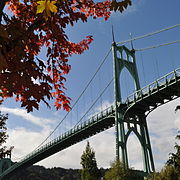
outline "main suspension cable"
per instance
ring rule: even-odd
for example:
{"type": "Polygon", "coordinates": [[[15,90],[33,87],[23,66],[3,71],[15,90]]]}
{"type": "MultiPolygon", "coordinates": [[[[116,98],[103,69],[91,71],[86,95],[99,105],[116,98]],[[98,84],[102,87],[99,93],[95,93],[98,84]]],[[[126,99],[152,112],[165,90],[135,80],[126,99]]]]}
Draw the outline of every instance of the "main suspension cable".
{"type": "MultiPolygon", "coordinates": [[[[111,47],[108,52],[102,60],[99,66],[94,74],[90,80],[87,84],[84,89],[81,93],[78,98],[72,106],[71,109],[72,110],[78,102],[89,86],[94,79],[101,68],[107,59],[107,58],[109,55],[111,51],[111,47]]],[[[36,147],[35,150],[39,148],[43,143],[44,145],[44,141],[45,143],[49,138],[57,129],[62,123],[64,121],[71,111],[70,111],[68,112],[67,112],[60,122],[58,124],[50,134],[36,147]]]]}
{"type": "Polygon", "coordinates": [[[144,48],[139,49],[135,49],[135,51],[142,51],[151,49],[160,47],[173,44],[180,42],[180,40],[178,40],[171,42],[157,45],[156,45],[144,48]]]}
{"type": "Polygon", "coordinates": [[[107,89],[111,84],[113,82],[114,78],[111,79],[111,80],[101,93],[93,103],[88,109],[85,113],[75,125],[74,127],[76,127],[88,113],[96,103],[101,97],[107,89]]]}
{"type": "Polygon", "coordinates": [[[176,25],[166,28],[162,29],[161,30],[150,33],[140,36],[130,39],[116,43],[118,46],[118,44],[122,44],[136,40],[151,36],[165,31],[175,28],[179,26],[180,26],[180,24],[176,24],[176,25]]]}

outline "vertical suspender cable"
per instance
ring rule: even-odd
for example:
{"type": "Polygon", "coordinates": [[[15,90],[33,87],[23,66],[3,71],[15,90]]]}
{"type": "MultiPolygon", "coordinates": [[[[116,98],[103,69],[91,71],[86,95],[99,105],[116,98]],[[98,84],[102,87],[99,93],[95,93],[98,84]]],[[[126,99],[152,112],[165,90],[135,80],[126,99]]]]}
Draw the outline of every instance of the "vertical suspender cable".
{"type": "Polygon", "coordinates": [[[140,53],[142,66],[143,75],[144,83],[147,84],[145,72],[144,66],[144,62],[142,53],[140,53]]]}
{"type": "Polygon", "coordinates": [[[158,75],[158,79],[160,76],[159,71],[158,60],[156,56],[155,55],[155,60],[156,70],[158,75]]]}
{"type": "MultiPolygon", "coordinates": [[[[99,81],[99,85],[100,93],[102,88],[101,81],[101,74],[99,72],[98,77],[99,81]]],[[[102,95],[100,95],[100,104],[101,112],[103,110],[102,103],[102,95]]]]}

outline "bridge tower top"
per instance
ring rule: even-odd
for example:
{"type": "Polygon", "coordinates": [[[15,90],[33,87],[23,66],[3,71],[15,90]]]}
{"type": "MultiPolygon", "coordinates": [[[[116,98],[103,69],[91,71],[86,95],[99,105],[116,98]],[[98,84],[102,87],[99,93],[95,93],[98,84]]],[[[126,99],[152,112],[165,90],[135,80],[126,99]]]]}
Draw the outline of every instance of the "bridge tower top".
{"type": "Polygon", "coordinates": [[[124,46],[117,46],[115,42],[113,42],[112,47],[113,56],[114,62],[114,69],[115,89],[115,101],[122,103],[120,102],[122,102],[120,80],[119,82],[121,72],[123,68],[126,68],[130,73],[135,83],[135,90],[139,90],[140,88],[140,83],[137,68],[136,64],[135,51],[134,49],[131,50],[127,48],[127,47],[123,45],[124,46]]]}

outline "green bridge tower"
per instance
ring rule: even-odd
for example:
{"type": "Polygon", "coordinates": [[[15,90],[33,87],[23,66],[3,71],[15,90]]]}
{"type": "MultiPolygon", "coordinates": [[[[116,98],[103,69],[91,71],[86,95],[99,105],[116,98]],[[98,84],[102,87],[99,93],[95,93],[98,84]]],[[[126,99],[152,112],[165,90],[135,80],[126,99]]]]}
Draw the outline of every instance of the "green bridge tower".
{"type": "Polygon", "coordinates": [[[134,49],[130,50],[127,47],[123,46],[117,46],[115,42],[113,42],[112,47],[113,58],[114,64],[114,80],[115,108],[116,106],[115,114],[115,118],[116,140],[116,158],[119,160],[121,154],[121,160],[128,169],[127,141],[128,137],[132,131],[136,135],[140,143],[142,148],[143,160],[144,172],[149,173],[155,171],[154,163],[153,158],[150,142],[147,124],[146,121],[146,116],[144,110],[140,111],[134,112],[129,115],[127,111],[127,114],[125,109],[123,112],[123,108],[125,105],[122,101],[121,92],[120,79],[120,75],[123,68],[127,68],[135,83],[135,89],[136,91],[140,89],[140,85],[136,64],[135,51],[134,49]],[[126,131],[125,129],[126,126],[126,131]]]}

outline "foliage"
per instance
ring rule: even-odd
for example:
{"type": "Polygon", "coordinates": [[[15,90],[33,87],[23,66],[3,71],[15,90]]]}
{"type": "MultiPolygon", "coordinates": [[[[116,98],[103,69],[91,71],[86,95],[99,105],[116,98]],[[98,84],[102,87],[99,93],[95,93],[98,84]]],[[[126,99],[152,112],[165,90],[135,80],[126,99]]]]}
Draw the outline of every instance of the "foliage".
{"type": "Polygon", "coordinates": [[[180,110],[180,105],[178,105],[177,107],[176,105],[175,112],[176,112],[180,110]]]}
{"type": "Polygon", "coordinates": [[[81,179],[84,180],[97,180],[100,176],[100,171],[98,170],[96,161],[95,157],[95,153],[91,147],[90,146],[89,142],[87,142],[87,144],[86,148],[81,157],[81,163],[82,167],[81,172],[81,179]]]}
{"type": "MultiPolygon", "coordinates": [[[[65,169],[60,167],[48,168],[43,167],[43,166],[34,165],[26,169],[22,169],[18,172],[12,176],[6,179],[7,180],[80,180],[80,173],[79,169],[65,169]]],[[[104,173],[105,169],[101,169],[102,173],[104,173]]]]}
{"type": "MultiPolygon", "coordinates": [[[[175,153],[171,153],[169,159],[164,167],[161,171],[160,173],[154,173],[150,175],[148,179],[153,180],[180,180],[180,146],[176,143],[174,147],[175,147],[176,152],[175,153]]],[[[177,134],[176,139],[180,140],[180,135],[178,135],[177,134]]]]}
{"type": "MultiPolygon", "coordinates": [[[[179,177],[180,175],[180,145],[179,145],[176,143],[174,147],[176,151],[175,153],[171,153],[168,162],[167,160],[167,165],[173,166],[172,167],[176,170],[174,171],[178,172],[179,177]]],[[[177,134],[176,139],[180,140],[180,135],[178,135],[177,134]]]]}
{"type": "Polygon", "coordinates": [[[44,13],[45,18],[47,21],[48,17],[51,17],[51,13],[57,13],[57,6],[53,5],[56,4],[56,1],[43,0],[45,1],[40,1],[36,2],[40,5],[37,6],[37,13],[36,11],[37,15],[39,13],[45,12],[44,13]]]}
{"type": "Polygon", "coordinates": [[[117,11],[117,10],[121,12],[121,14],[124,10],[125,9],[126,9],[128,5],[131,5],[131,0],[124,0],[120,2],[115,1],[117,0],[112,0],[112,2],[110,8],[112,10],[117,11]]]}
{"type": "Polygon", "coordinates": [[[24,169],[18,172],[14,175],[6,179],[9,180],[79,180],[80,178],[80,174],[78,169],[66,169],[58,167],[59,168],[45,168],[42,166],[34,165],[36,166],[32,166],[26,169],[24,169]]]}
{"type": "Polygon", "coordinates": [[[21,101],[21,106],[26,108],[28,112],[33,111],[33,108],[39,109],[39,103],[43,102],[50,108],[48,101],[52,99],[55,100],[54,104],[57,109],[62,108],[68,111],[70,110],[70,99],[64,92],[65,88],[64,83],[66,80],[64,76],[69,73],[71,67],[68,62],[69,57],[75,54],[80,54],[89,48],[89,45],[93,40],[92,36],[87,36],[85,39],[78,43],[71,42],[65,32],[66,27],[69,25],[73,26],[78,21],[86,22],[91,15],[93,18],[102,17],[106,20],[110,17],[111,10],[118,10],[121,12],[129,5],[131,5],[131,0],[124,0],[120,2],[105,0],[101,2],[96,2],[92,0],[58,0],[54,1],[50,0],[1,0],[0,3],[0,98],[1,96],[0,102],[9,97],[15,97],[17,101],[21,101]],[[38,55],[41,51],[43,47],[46,47],[46,59],[39,59],[38,55]],[[10,11],[11,13],[7,12],[7,6],[10,11]]]}
{"type": "Polygon", "coordinates": [[[151,174],[148,178],[148,180],[180,180],[180,175],[179,177],[178,173],[174,167],[170,165],[166,165],[160,172],[158,172],[151,174]]]}
{"type": "Polygon", "coordinates": [[[131,169],[125,169],[124,164],[118,160],[111,162],[111,166],[109,170],[105,173],[104,180],[133,180],[131,179],[136,180],[141,180],[145,178],[139,176],[134,170],[130,168],[131,169]]]}
{"type": "Polygon", "coordinates": [[[8,116],[7,114],[5,115],[1,113],[1,110],[0,112],[0,159],[5,158],[7,156],[11,156],[11,152],[13,148],[14,147],[10,147],[9,149],[5,146],[2,145],[6,142],[6,141],[8,137],[7,133],[6,130],[7,132],[6,123],[7,118],[8,120],[8,116]]]}

